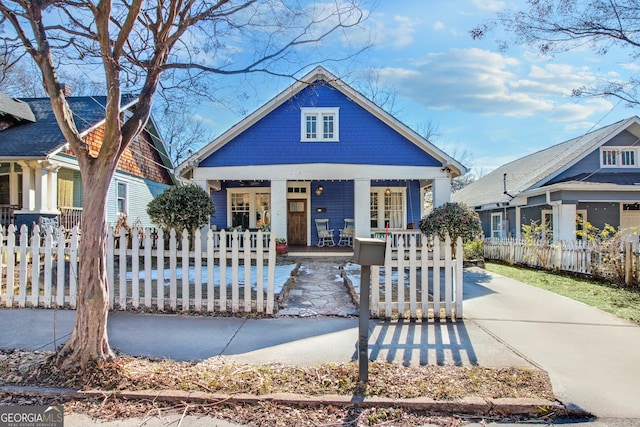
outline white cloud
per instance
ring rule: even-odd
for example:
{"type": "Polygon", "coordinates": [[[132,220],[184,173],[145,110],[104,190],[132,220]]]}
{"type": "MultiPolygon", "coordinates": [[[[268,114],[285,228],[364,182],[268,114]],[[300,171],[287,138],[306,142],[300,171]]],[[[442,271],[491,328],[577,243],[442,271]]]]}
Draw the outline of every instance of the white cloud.
{"type": "Polygon", "coordinates": [[[381,50],[389,48],[394,49],[399,49],[413,44],[415,40],[414,38],[416,29],[421,22],[406,16],[396,15],[392,18],[385,15],[372,15],[366,23],[369,27],[369,31],[374,35],[376,48],[381,50]]]}
{"type": "Polygon", "coordinates": [[[486,115],[499,115],[513,117],[528,117],[545,113],[553,121],[583,120],[592,114],[607,111],[612,105],[606,100],[589,100],[581,102],[570,98],[572,89],[595,81],[595,77],[587,67],[574,67],[570,65],[553,63],[529,65],[511,57],[476,48],[463,49],[453,49],[448,52],[431,54],[412,68],[388,68],[380,70],[380,76],[401,94],[435,110],[453,109],[486,115]]]}
{"type": "Polygon", "coordinates": [[[444,23],[440,21],[436,21],[433,25],[433,29],[437,31],[440,31],[445,29],[445,25],[444,23]]]}
{"type": "Polygon", "coordinates": [[[492,11],[497,11],[505,8],[507,4],[503,1],[497,0],[471,0],[474,6],[481,10],[492,11]]]}

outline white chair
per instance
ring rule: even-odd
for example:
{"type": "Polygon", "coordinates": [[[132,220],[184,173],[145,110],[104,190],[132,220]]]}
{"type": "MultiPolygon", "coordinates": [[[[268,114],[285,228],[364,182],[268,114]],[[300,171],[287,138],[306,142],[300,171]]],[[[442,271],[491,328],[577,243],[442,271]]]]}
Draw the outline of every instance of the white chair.
{"type": "Polygon", "coordinates": [[[339,236],[340,238],[338,244],[340,246],[352,246],[353,242],[354,230],[354,219],[344,219],[344,228],[339,230],[339,236]]]}
{"type": "Polygon", "coordinates": [[[315,221],[317,232],[318,238],[317,247],[330,246],[335,246],[335,242],[333,236],[334,230],[329,228],[329,219],[316,219],[315,221]]]}

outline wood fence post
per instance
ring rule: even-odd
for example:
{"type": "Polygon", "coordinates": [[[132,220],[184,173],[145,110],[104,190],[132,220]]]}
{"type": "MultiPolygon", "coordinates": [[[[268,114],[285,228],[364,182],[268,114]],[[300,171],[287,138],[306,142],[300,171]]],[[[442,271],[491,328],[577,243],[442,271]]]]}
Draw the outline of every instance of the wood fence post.
{"type": "Polygon", "coordinates": [[[632,246],[632,242],[628,241],[629,242],[625,242],[625,250],[624,254],[625,268],[625,283],[628,287],[631,285],[633,276],[632,271],[632,253],[633,255],[632,246]]]}

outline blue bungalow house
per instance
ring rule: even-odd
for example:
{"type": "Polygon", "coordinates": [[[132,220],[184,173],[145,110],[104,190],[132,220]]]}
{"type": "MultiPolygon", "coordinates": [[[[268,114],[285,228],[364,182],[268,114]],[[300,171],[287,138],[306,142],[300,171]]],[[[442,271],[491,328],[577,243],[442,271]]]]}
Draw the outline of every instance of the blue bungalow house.
{"type": "Polygon", "coordinates": [[[217,209],[210,225],[215,228],[269,229],[279,238],[286,238],[290,245],[312,246],[318,243],[316,220],[328,220],[328,228],[334,230],[336,244],[339,229],[343,228],[346,219],[353,220],[355,237],[369,237],[377,231],[413,229],[425,212],[425,194],[431,193],[434,207],[449,202],[452,177],[466,173],[466,168],[322,67],[317,67],[299,80],[179,165],[175,172],[209,191],[217,209]]]}

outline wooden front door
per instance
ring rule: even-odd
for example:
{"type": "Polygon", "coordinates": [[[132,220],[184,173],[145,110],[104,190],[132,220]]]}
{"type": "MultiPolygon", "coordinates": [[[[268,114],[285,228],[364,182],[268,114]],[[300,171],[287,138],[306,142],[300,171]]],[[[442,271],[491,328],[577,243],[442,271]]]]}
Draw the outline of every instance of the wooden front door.
{"type": "Polygon", "coordinates": [[[288,217],[287,222],[288,244],[291,246],[307,246],[307,201],[304,199],[289,199],[287,202],[287,211],[288,217]]]}

